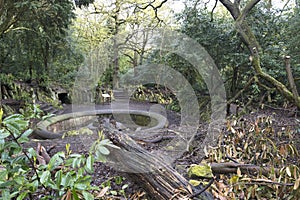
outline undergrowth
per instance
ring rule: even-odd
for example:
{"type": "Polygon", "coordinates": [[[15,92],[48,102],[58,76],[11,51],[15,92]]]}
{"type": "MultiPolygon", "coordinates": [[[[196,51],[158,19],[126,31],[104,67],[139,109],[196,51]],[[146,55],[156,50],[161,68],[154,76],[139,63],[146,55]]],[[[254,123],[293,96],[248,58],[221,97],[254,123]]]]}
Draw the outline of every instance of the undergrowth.
{"type": "Polygon", "coordinates": [[[213,174],[215,180],[209,189],[213,194],[216,199],[296,199],[300,199],[300,172],[299,168],[300,158],[295,142],[300,132],[300,124],[291,127],[277,126],[274,123],[274,119],[270,116],[257,117],[254,121],[249,121],[242,118],[238,120],[232,119],[227,121],[227,129],[221,135],[217,146],[208,148],[206,152],[206,159],[202,161],[202,164],[207,165],[210,163],[220,163],[231,162],[241,164],[251,164],[259,167],[262,169],[267,169],[268,173],[262,173],[262,170],[256,173],[247,172],[243,174],[238,167],[236,173],[218,174],[213,174]]]}
{"type": "Polygon", "coordinates": [[[0,199],[8,200],[13,199],[19,200],[26,199],[52,199],[71,200],[84,199],[89,200],[94,199],[98,196],[99,198],[103,197],[108,190],[107,185],[104,194],[102,186],[91,186],[92,179],[91,174],[94,173],[94,162],[97,161],[105,162],[105,158],[109,153],[107,146],[117,148],[108,140],[99,135],[99,139],[95,144],[90,154],[86,156],[70,152],[70,145],[66,144],[66,151],[57,153],[51,157],[47,163],[42,163],[43,159],[34,148],[26,149],[21,145],[29,141],[28,136],[33,132],[29,127],[29,119],[38,113],[32,113],[26,117],[20,114],[15,114],[7,117],[2,120],[3,112],[1,108],[0,110],[0,189],[0,199]]]}

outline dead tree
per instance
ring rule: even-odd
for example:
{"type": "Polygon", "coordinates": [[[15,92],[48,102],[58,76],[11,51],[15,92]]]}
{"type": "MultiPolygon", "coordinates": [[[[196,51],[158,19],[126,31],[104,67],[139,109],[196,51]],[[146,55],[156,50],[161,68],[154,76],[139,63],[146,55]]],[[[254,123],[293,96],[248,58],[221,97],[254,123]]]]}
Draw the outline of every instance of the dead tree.
{"type": "Polygon", "coordinates": [[[151,199],[159,199],[163,200],[176,199],[209,199],[213,200],[213,196],[200,186],[196,188],[189,184],[187,180],[162,159],[159,155],[152,154],[138,145],[132,138],[125,133],[109,127],[105,133],[106,137],[110,139],[116,146],[120,147],[120,149],[110,148],[109,160],[108,163],[118,170],[125,174],[130,180],[137,184],[147,192],[151,199]]]}

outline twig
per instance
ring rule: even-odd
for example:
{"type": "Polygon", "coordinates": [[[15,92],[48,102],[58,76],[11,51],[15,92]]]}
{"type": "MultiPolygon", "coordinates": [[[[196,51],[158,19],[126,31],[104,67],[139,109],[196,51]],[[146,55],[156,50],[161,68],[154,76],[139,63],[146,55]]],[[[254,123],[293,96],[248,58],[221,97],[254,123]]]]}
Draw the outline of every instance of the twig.
{"type": "MultiPolygon", "coordinates": [[[[151,2],[146,5],[147,6],[142,7],[138,5],[136,5],[136,8],[144,10],[148,8],[149,7],[151,7],[155,13],[155,18],[158,19],[159,22],[164,21],[162,20],[158,17],[158,9],[162,7],[164,3],[165,3],[169,0],[163,0],[158,6],[154,6],[153,3],[155,3],[156,0],[155,0],[151,2]]],[[[136,9],[133,11],[136,12],[136,9]]]]}
{"type": "Polygon", "coordinates": [[[215,0],[215,3],[213,8],[211,12],[211,22],[213,22],[213,13],[216,8],[218,1],[219,0],[215,0]]]}
{"type": "Polygon", "coordinates": [[[228,155],[227,151],[226,153],[226,158],[234,162],[235,163],[240,164],[240,163],[228,155]]]}
{"type": "Polygon", "coordinates": [[[198,192],[194,193],[195,194],[190,195],[190,199],[191,198],[198,196],[208,189],[212,184],[214,182],[214,178],[211,178],[208,184],[204,187],[198,192]]]}
{"type": "Polygon", "coordinates": [[[294,183],[284,183],[276,182],[271,180],[265,179],[254,179],[248,178],[244,178],[240,180],[243,181],[252,181],[256,183],[242,183],[245,184],[270,184],[284,186],[294,186],[294,183]]]}
{"type": "Polygon", "coordinates": [[[298,109],[294,109],[280,108],[276,107],[265,104],[264,105],[264,106],[275,110],[286,111],[298,113],[299,111],[296,110],[298,109]]]}

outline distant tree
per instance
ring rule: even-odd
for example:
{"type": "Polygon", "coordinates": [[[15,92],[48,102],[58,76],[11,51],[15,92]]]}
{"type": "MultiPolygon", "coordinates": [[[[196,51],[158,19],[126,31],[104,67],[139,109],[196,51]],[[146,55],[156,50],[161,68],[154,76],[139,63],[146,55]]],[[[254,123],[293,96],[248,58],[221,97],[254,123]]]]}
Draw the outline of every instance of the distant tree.
{"type": "Polygon", "coordinates": [[[120,72],[131,67],[143,62],[146,50],[145,48],[147,40],[148,30],[158,26],[163,18],[157,10],[161,8],[165,1],[150,2],[142,0],[127,0],[123,1],[117,0],[112,1],[96,1],[91,5],[83,10],[79,15],[73,27],[74,28],[73,37],[78,39],[78,41],[85,45],[84,49],[87,53],[95,48],[99,48],[99,45],[106,40],[111,39],[111,47],[107,46],[106,48],[110,51],[111,58],[110,67],[108,75],[112,75],[111,79],[109,78],[105,80],[114,80],[113,86],[118,87],[119,85],[119,76],[120,72]]]}

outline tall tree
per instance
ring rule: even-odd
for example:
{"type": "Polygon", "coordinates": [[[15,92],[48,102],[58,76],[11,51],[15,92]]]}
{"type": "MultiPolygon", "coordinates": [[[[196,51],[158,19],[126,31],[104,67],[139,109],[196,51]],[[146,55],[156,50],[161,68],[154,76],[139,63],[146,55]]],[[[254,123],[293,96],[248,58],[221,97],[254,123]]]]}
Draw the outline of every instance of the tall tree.
{"type": "Polygon", "coordinates": [[[288,100],[295,103],[299,109],[300,107],[300,97],[295,97],[291,91],[285,85],[285,84],[280,81],[272,76],[264,70],[263,71],[261,59],[265,54],[259,41],[253,30],[253,24],[250,24],[249,20],[251,13],[261,0],[257,0],[243,1],[237,0],[233,1],[227,0],[219,0],[223,5],[229,12],[234,20],[235,25],[238,32],[243,42],[247,48],[250,54],[252,66],[256,74],[256,80],[262,79],[266,81],[274,87],[288,100]]]}

